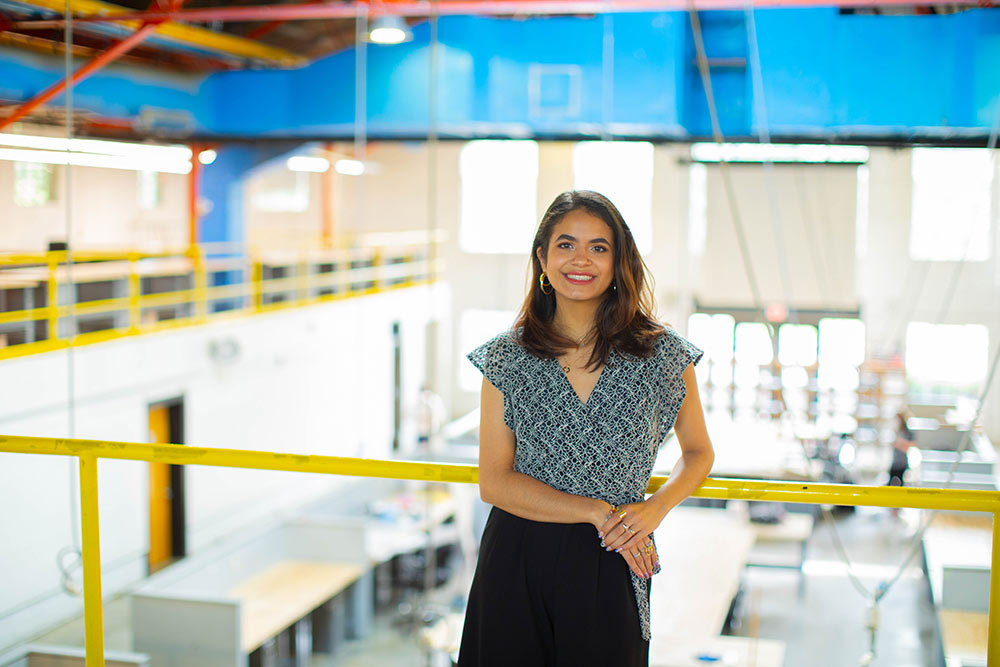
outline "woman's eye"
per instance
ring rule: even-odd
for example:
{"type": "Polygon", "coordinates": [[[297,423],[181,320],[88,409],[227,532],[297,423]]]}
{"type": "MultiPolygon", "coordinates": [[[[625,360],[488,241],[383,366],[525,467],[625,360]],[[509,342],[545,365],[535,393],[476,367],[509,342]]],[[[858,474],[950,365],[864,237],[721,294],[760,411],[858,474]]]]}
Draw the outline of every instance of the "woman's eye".
{"type": "Polygon", "coordinates": [[[594,245],[593,250],[603,253],[603,252],[607,252],[609,250],[604,246],[595,246],[594,245]]]}
{"type": "Polygon", "coordinates": [[[570,243],[566,242],[562,242],[556,247],[563,249],[570,248],[572,247],[570,243]]]}

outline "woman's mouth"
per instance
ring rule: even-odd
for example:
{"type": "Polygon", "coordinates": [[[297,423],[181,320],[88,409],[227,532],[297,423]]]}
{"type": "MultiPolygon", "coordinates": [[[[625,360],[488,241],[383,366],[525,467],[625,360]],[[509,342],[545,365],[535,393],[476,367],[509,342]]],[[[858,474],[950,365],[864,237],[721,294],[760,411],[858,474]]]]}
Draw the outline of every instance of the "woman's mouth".
{"type": "Polygon", "coordinates": [[[587,274],[575,273],[565,273],[564,276],[569,283],[580,285],[587,284],[594,280],[595,276],[587,274]]]}

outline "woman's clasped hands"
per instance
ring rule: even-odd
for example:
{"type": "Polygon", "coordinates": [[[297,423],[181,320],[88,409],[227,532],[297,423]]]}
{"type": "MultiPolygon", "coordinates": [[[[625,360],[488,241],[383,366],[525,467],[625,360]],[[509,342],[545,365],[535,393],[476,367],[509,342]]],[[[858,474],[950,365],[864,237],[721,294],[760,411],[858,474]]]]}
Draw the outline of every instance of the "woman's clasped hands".
{"type": "Polygon", "coordinates": [[[597,530],[603,548],[619,553],[637,576],[648,579],[659,570],[659,561],[652,538],[652,533],[665,516],[656,508],[645,502],[638,502],[619,506],[611,505],[604,522],[597,530]]]}

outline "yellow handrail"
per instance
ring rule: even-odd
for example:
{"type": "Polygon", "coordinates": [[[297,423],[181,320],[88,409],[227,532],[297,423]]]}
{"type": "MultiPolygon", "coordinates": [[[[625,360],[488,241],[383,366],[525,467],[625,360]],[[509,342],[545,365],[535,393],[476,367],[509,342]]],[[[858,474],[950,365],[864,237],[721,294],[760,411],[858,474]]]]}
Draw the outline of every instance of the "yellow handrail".
{"type": "MultiPolygon", "coordinates": [[[[80,458],[86,643],[87,665],[103,667],[104,663],[96,462],[100,458],[121,459],[187,465],[201,465],[440,482],[478,483],[478,467],[470,464],[447,464],[383,460],[142,443],[0,435],[0,452],[27,454],[76,456],[80,458]]],[[[700,497],[737,500],[765,501],[991,512],[993,516],[993,556],[1000,552],[1000,492],[975,490],[887,487],[708,478],[693,495],[700,497]]],[[[1000,612],[1000,571],[991,567],[988,633],[988,664],[1000,664],[1000,612]]],[[[652,493],[666,481],[666,476],[653,476],[646,492],[652,493]]]]}
{"type": "Polygon", "coordinates": [[[52,251],[40,254],[0,254],[0,286],[6,277],[10,286],[25,287],[46,284],[46,305],[0,313],[0,325],[24,325],[26,342],[0,347],[0,360],[137,335],[166,328],[203,324],[210,319],[260,313],[434,282],[439,264],[430,262],[409,246],[392,255],[408,259],[392,265],[390,278],[398,278],[396,284],[380,281],[380,259],[385,251],[377,247],[326,250],[306,249],[295,255],[267,257],[237,253],[232,257],[205,258],[210,244],[172,252],[117,251],[111,252],[73,252],[72,259],[80,268],[74,284],[123,279],[128,289],[124,296],[59,305],[60,287],[68,285],[66,269],[68,251],[52,251]],[[156,265],[164,276],[190,276],[191,288],[142,294],[142,277],[150,276],[148,260],[168,260],[169,266],[156,265]],[[73,317],[102,314],[112,317],[112,323],[94,332],[77,335],[73,317]],[[190,308],[173,312],[168,325],[145,316],[154,308],[167,308],[191,303],[190,308]],[[209,287],[209,274],[230,271],[241,273],[237,282],[209,287]],[[264,266],[288,267],[295,271],[290,277],[264,279],[264,266]],[[46,321],[47,332],[41,340],[32,341],[34,321],[46,321]],[[338,270],[312,274],[315,266],[332,263],[339,264],[338,270]],[[369,261],[371,265],[351,269],[349,261],[369,261]],[[213,312],[213,305],[230,298],[226,308],[213,312]],[[357,284],[373,285],[361,289],[357,284]],[[90,280],[80,278],[89,273],[90,280]]]}

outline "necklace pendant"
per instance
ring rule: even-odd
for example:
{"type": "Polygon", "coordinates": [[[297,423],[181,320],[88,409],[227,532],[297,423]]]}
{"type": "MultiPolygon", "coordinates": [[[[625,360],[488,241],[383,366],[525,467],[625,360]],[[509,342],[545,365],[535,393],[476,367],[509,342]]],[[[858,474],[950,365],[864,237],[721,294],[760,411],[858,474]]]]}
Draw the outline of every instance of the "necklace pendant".
{"type": "Polygon", "coordinates": [[[570,371],[570,367],[567,365],[563,366],[562,367],[563,372],[568,375],[570,371]]]}

